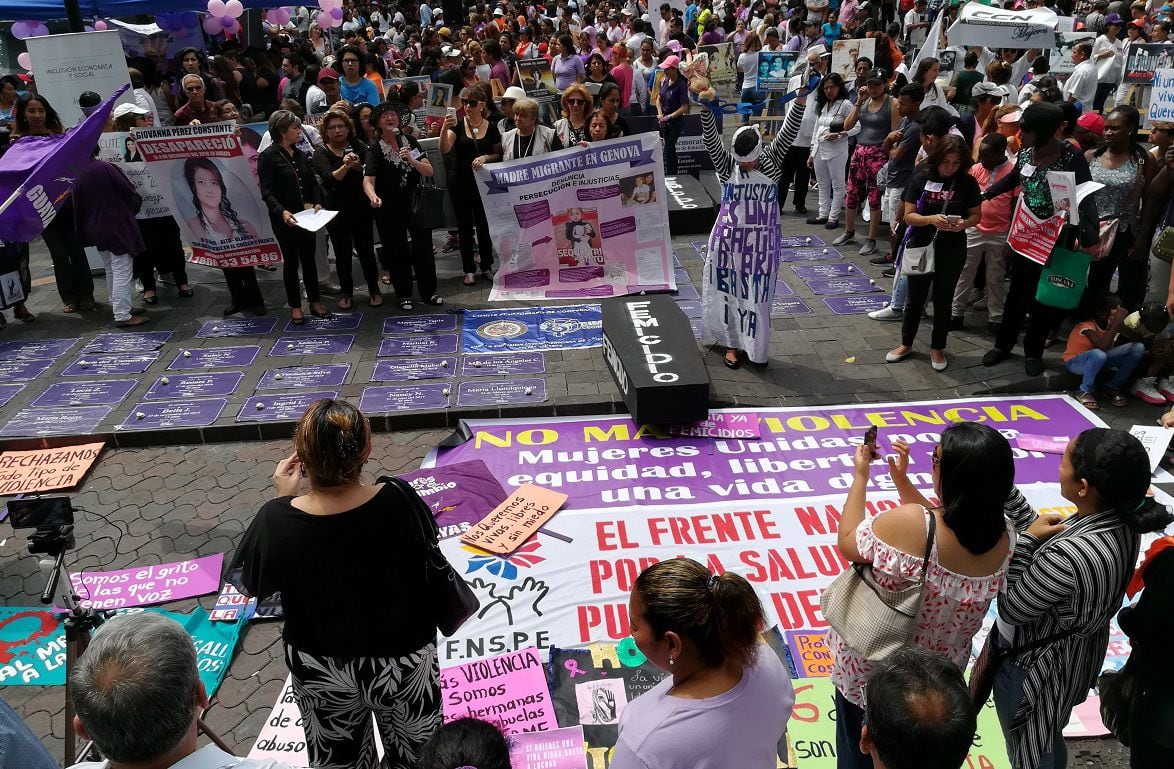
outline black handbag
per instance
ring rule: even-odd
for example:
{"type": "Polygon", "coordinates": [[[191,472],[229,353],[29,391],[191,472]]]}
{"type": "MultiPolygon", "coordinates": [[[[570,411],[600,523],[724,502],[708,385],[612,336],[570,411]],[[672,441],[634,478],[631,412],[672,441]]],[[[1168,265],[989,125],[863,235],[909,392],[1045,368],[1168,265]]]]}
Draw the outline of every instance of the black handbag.
{"type": "Polygon", "coordinates": [[[413,227],[426,230],[433,230],[442,228],[446,226],[446,219],[444,209],[444,203],[447,189],[430,184],[425,184],[421,182],[416,185],[411,194],[410,201],[410,222],[413,227]]]}
{"type": "Polygon", "coordinates": [[[426,581],[429,603],[433,607],[436,626],[445,637],[450,637],[480,608],[480,602],[467,583],[460,577],[441,551],[438,543],[439,531],[430,509],[410,485],[398,478],[384,476],[378,479],[397,488],[403,495],[428,550],[425,561],[426,581]]]}
{"type": "Polygon", "coordinates": [[[1136,681],[1136,677],[1128,662],[1119,671],[1103,671],[1098,677],[1097,688],[1099,696],[1100,714],[1104,725],[1124,746],[1129,746],[1131,742],[1130,716],[1136,681]]]}
{"type": "Polygon", "coordinates": [[[1051,635],[1024,645],[1012,647],[1002,647],[998,639],[998,627],[991,629],[982,650],[972,666],[969,682],[969,686],[974,704],[979,708],[983,707],[991,694],[997,673],[1004,662],[1014,659],[1028,652],[1051,644],[1071,635],[1070,631],[1051,635]]]}

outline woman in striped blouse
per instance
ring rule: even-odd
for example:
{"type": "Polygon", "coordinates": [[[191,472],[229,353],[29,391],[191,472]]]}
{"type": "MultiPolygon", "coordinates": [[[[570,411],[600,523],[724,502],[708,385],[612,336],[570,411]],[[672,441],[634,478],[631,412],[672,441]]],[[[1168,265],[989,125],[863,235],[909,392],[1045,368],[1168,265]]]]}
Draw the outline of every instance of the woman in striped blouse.
{"type": "Polygon", "coordinates": [[[991,640],[1010,652],[994,679],[994,698],[1014,769],[1060,769],[1067,764],[1062,731],[1074,706],[1085,700],[1101,669],[1108,642],[1110,618],[1118,611],[1139,553],[1140,534],[1160,530],[1173,519],[1168,510],[1146,495],[1151,481],[1147,453],[1137,438],[1122,430],[1095,428],[1083,432],[1069,444],[1061,462],[1059,476],[1062,495],[1077,507],[1076,515],[1061,524],[1058,514],[1038,517],[1017,544],[1009,570],[1006,592],[998,598],[999,617],[991,640]]]}

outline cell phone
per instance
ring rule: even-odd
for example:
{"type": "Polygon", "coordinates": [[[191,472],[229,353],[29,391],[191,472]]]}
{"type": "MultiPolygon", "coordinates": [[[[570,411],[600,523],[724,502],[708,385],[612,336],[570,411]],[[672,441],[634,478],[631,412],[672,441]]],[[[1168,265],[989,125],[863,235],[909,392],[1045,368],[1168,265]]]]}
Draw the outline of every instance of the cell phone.
{"type": "Polygon", "coordinates": [[[9,521],[13,528],[44,528],[57,526],[72,525],[74,521],[73,509],[69,497],[34,497],[10,500],[7,504],[9,515],[9,521]]]}
{"type": "Polygon", "coordinates": [[[446,111],[447,118],[448,117],[456,118],[456,108],[452,107],[448,107],[446,111]]]}
{"type": "Polygon", "coordinates": [[[868,447],[870,451],[870,455],[871,459],[875,459],[879,456],[877,448],[877,444],[878,430],[877,426],[874,425],[866,431],[864,438],[864,445],[868,447]]]}
{"type": "Polygon", "coordinates": [[[948,221],[952,224],[958,224],[961,220],[961,215],[947,215],[946,217],[948,221]]]}

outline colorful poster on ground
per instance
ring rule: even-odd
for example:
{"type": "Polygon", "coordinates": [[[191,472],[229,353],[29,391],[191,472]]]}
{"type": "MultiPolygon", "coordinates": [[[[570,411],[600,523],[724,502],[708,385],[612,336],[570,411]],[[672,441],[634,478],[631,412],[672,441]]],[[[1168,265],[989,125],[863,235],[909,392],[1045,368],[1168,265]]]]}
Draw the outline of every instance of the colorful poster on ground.
{"type": "Polygon", "coordinates": [[[596,305],[570,305],[466,311],[462,329],[462,350],[465,354],[527,352],[592,348],[602,345],[602,320],[600,307],[596,305]]]}
{"type": "Polygon", "coordinates": [[[584,735],[581,725],[541,732],[528,732],[512,735],[510,739],[510,762],[512,769],[587,769],[587,757],[584,750],[584,735]]]}
{"type": "Polygon", "coordinates": [[[105,443],[101,442],[55,448],[24,451],[10,451],[0,454],[0,496],[20,494],[39,494],[59,489],[69,489],[80,483],[85,474],[97,459],[105,443]]]}
{"type": "Polygon", "coordinates": [[[1124,72],[1124,82],[1133,84],[1150,85],[1153,81],[1154,77],[1158,70],[1174,68],[1174,44],[1163,44],[1131,43],[1127,48],[1127,55],[1124,72]]]}
{"type": "MultiPolygon", "coordinates": [[[[112,30],[39,36],[26,39],[26,44],[36,78],[36,91],[52,104],[65,127],[72,127],[81,122],[84,116],[78,100],[83,92],[97,93],[103,100],[112,97],[122,86],[129,86],[129,77],[119,32],[112,30]]],[[[118,97],[116,103],[135,103],[129,90],[118,97]]]]}
{"type": "Polygon", "coordinates": [[[442,707],[445,722],[464,717],[478,718],[495,724],[507,735],[549,730],[558,727],[547,683],[543,658],[535,647],[443,669],[440,676],[442,707]]]}
{"type": "Polygon", "coordinates": [[[129,179],[142,199],[142,205],[136,217],[142,219],[171,215],[171,210],[137,148],[137,141],[127,132],[108,132],[100,135],[98,159],[117,165],[129,179]]]}
{"type": "Polygon", "coordinates": [[[506,493],[484,463],[478,460],[447,464],[442,468],[426,468],[398,476],[410,484],[431,509],[440,531],[440,538],[457,537],[487,515],[506,499],[506,493]]]}
{"type": "Polygon", "coordinates": [[[527,482],[508,495],[507,499],[477,523],[461,535],[461,541],[468,545],[502,556],[511,554],[523,544],[560,509],[567,499],[566,495],[527,482]]]}
{"type": "Polygon", "coordinates": [[[640,134],[528,158],[487,165],[475,171],[496,250],[503,256],[490,296],[490,301],[553,299],[617,296],[647,289],[675,289],[669,238],[667,201],[655,193],[664,186],[659,137],[649,134],[640,134]]]}
{"type": "Polygon", "coordinates": [[[49,609],[28,607],[0,607],[0,686],[39,685],[63,685],[65,681],[66,641],[61,621],[55,618],[49,609]]]}
{"type": "Polygon", "coordinates": [[[70,580],[82,606],[101,610],[125,608],[173,601],[217,592],[223,559],[223,553],[209,556],[173,563],[142,566],[107,572],[88,571],[70,574],[70,580]]]}
{"type": "Polygon", "coordinates": [[[219,268],[255,266],[281,263],[281,254],[273,234],[267,209],[262,200],[248,156],[256,150],[236,136],[237,126],[231,122],[201,125],[136,130],[137,148],[178,224],[184,241],[192,247],[189,262],[219,268]]]}

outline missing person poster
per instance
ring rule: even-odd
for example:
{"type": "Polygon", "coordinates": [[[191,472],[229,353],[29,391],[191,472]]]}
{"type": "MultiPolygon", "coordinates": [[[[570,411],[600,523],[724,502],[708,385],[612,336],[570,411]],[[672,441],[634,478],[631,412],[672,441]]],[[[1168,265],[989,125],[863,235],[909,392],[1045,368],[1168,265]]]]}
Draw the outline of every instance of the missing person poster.
{"type": "Polygon", "coordinates": [[[550,64],[545,58],[519,60],[516,64],[517,74],[522,87],[525,91],[527,96],[541,103],[554,102],[558,101],[559,95],[551,69],[550,64]]]}
{"type": "Polygon", "coordinates": [[[254,170],[256,149],[238,136],[237,128],[232,122],[176,127],[140,129],[135,133],[138,151],[146,163],[191,250],[191,263],[220,268],[244,267],[280,263],[282,258],[271,228],[267,210],[261,198],[254,170]]]}
{"type": "Polygon", "coordinates": [[[487,165],[475,171],[495,245],[503,261],[489,300],[566,299],[615,296],[646,290],[675,289],[659,138],[654,134],[640,134],[524,159],[487,165]]]}
{"type": "Polygon", "coordinates": [[[142,199],[142,205],[135,218],[146,219],[171,215],[171,210],[165,199],[162,191],[156,183],[138,149],[136,140],[129,132],[109,132],[101,134],[98,146],[98,159],[117,165],[129,179],[142,199]]]}

